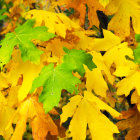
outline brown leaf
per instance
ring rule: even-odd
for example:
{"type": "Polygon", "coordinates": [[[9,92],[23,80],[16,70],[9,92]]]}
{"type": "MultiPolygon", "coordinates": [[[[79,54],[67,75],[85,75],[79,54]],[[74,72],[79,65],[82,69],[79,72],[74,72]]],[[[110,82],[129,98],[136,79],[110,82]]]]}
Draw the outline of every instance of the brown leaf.
{"type": "Polygon", "coordinates": [[[140,114],[136,108],[135,106],[134,108],[130,109],[127,111],[123,111],[123,117],[121,118],[127,118],[126,120],[122,120],[117,123],[116,125],[118,126],[119,130],[123,130],[128,129],[128,132],[126,136],[125,135],[125,140],[137,140],[139,138],[140,134],[140,114]]]}

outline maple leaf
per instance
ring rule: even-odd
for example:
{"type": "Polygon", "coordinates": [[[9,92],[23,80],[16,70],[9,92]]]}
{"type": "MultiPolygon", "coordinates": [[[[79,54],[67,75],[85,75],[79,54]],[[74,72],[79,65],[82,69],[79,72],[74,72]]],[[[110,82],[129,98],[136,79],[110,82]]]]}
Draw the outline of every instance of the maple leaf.
{"type": "Polygon", "coordinates": [[[107,66],[110,68],[113,63],[114,62],[117,68],[117,65],[121,65],[122,63],[122,66],[124,62],[127,61],[126,56],[130,56],[128,57],[133,58],[133,52],[129,47],[128,49],[128,45],[127,42],[126,42],[119,44],[110,49],[105,53],[104,58],[107,66]],[[118,57],[119,55],[119,59],[118,57]]]}
{"type": "Polygon", "coordinates": [[[107,5],[106,10],[108,13],[106,14],[115,14],[114,16],[109,23],[108,28],[109,30],[113,30],[115,33],[116,34],[122,38],[123,38],[130,35],[130,16],[132,19],[132,23],[135,33],[140,33],[140,20],[139,22],[140,16],[140,9],[139,0],[132,1],[128,0],[113,0],[107,5]]]}
{"type": "Polygon", "coordinates": [[[23,80],[21,85],[17,91],[18,92],[17,97],[18,97],[18,101],[21,101],[25,99],[29,92],[32,86],[32,84],[33,80],[37,77],[41,70],[43,66],[42,65],[42,64],[39,65],[31,63],[30,61],[23,62],[23,61],[20,56],[20,52],[19,50],[15,50],[13,51],[12,60],[11,58],[10,63],[9,63],[4,67],[8,70],[7,71],[6,73],[3,73],[4,78],[6,79],[7,83],[9,83],[13,86],[11,87],[17,86],[18,81],[21,76],[23,77],[23,80]]]}
{"type": "Polygon", "coordinates": [[[37,96],[32,96],[34,97],[28,97],[25,101],[20,104],[17,110],[13,116],[12,117],[8,124],[6,129],[8,129],[11,125],[14,120],[15,117],[18,117],[18,121],[17,121],[15,130],[11,138],[11,140],[17,140],[15,139],[22,140],[22,137],[26,129],[26,123],[28,120],[29,118],[31,125],[33,134],[33,138],[36,140],[41,140],[45,139],[49,131],[53,135],[57,135],[58,133],[58,132],[57,128],[55,124],[51,118],[48,114],[46,115],[43,109],[42,105],[37,102],[38,100],[37,96]]]}
{"type": "Polygon", "coordinates": [[[93,55],[94,59],[93,62],[94,60],[94,62],[97,66],[97,68],[96,68],[91,71],[87,69],[86,70],[85,76],[86,78],[86,87],[88,91],[90,91],[94,90],[94,92],[98,95],[103,96],[101,97],[106,97],[106,91],[108,90],[108,86],[107,85],[106,80],[109,81],[112,85],[114,81],[114,77],[113,77],[108,69],[108,67],[106,65],[102,55],[100,53],[93,51],[89,53],[92,55],[93,55]],[[103,76],[103,75],[107,77],[106,79],[103,76]]]}
{"type": "Polygon", "coordinates": [[[97,66],[93,63],[92,58],[93,58],[91,54],[85,53],[85,51],[81,50],[74,50],[76,49],[69,50],[66,48],[64,48],[64,51],[68,54],[64,55],[63,60],[63,61],[66,65],[70,67],[71,70],[76,71],[82,76],[84,75],[85,71],[84,67],[83,66],[84,63],[88,68],[90,70],[91,70],[97,66]]]}
{"type": "Polygon", "coordinates": [[[123,95],[124,93],[127,97],[132,89],[136,89],[136,90],[139,96],[140,94],[140,88],[139,84],[140,80],[140,71],[138,70],[134,72],[130,75],[119,82],[118,82],[116,86],[118,87],[117,92],[118,95],[123,95]]]}
{"type": "Polygon", "coordinates": [[[80,49],[86,50],[89,51],[107,51],[120,44],[121,42],[120,38],[112,33],[112,32],[107,30],[103,30],[103,32],[104,38],[92,38],[88,36],[92,35],[96,35],[96,32],[94,31],[91,32],[90,30],[85,30],[87,31],[76,31],[72,33],[80,38],[79,39],[76,43],[76,44],[75,48],[80,49]]]}
{"type": "Polygon", "coordinates": [[[40,59],[40,56],[43,52],[37,49],[35,45],[30,41],[33,39],[38,39],[42,41],[46,41],[54,37],[55,35],[51,33],[47,32],[47,28],[45,26],[41,27],[37,27],[33,28],[31,27],[33,26],[35,21],[33,20],[28,20],[27,22],[20,26],[16,28],[14,33],[10,33],[6,34],[5,38],[0,43],[3,46],[0,49],[0,58],[1,66],[8,63],[10,61],[14,46],[19,45],[19,48],[21,52],[21,56],[23,60],[24,61],[29,60],[35,63],[38,63],[40,59]]]}
{"type": "Polygon", "coordinates": [[[65,122],[68,119],[66,118],[72,117],[72,119],[69,126],[69,130],[71,133],[70,135],[72,136],[74,140],[84,140],[86,139],[86,135],[87,123],[90,130],[92,137],[92,139],[100,140],[103,139],[113,140],[113,133],[119,133],[119,132],[116,126],[104,115],[99,111],[102,110],[106,110],[112,115],[115,117],[119,116],[120,114],[102,101],[97,97],[93,95],[93,94],[89,92],[85,92],[83,97],[79,95],[77,95],[71,98],[69,103],[65,106],[62,109],[61,119],[61,123],[65,122]]]}
{"type": "Polygon", "coordinates": [[[77,88],[74,86],[80,83],[80,80],[72,75],[72,71],[76,72],[77,70],[82,76],[85,72],[83,65],[83,64],[87,65],[88,68],[91,69],[95,68],[95,64],[92,61],[92,57],[90,54],[86,54],[84,51],[80,50],[76,50],[72,49],[73,50],[69,50],[66,48],[64,48],[64,51],[68,54],[64,55],[63,62],[63,63],[59,65],[58,65],[55,69],[53,64],[48,65],[43,68],[39,76],[34,80],[31,91],[29,92],[32,92],[37,88],[41,86],[43,86],[43,90],[41,96],[40,94],[39,100],[41,103],[42,101],[46,112],[50,111],[52,108],[53,107],[57,105],[60,99],[61,91],[63,89],[65,89],[71,93],[74,91],[78,92],[77,91],[77,88]],[[68,81],[64,83],[63,81],[66,79],[68,79],[68,81]]]}
{"type": "Polygon", "coordinates": [[[140,135],[139,130],[140,132],[140,120],[139,122],[140,118],[140,114],[136,108],[137,107],[132,107],[134,108],[130,108],[128,111],[124,111],[120,112],[124,115],[122,115],[122,119],[125,119],[120,121],[115,125],[117,125],[119,130],[123,130],[128,129],[128,132],[125,137],[125,140],[134,140],[138,139],[140,135]]]}
{"type": "Polygon", "coordinates": [[[46,138],[46,133],[47,135],[50,130],[51,135],[58,135],[58,131],[56,126],[52,119],[51,119],[50,115],[46,114],[48,115],[39,116],[34,119],[31,123],[33,136],[34,140],[44,140],[42,139],[46,138]]]}
{"type": "Polygon", "coordinates": [[[78,92],[77,91],[77,87],[74,86],[81,82],[80,81],[80,80],[72,75],[72,70],[67,69],[67,66],[64,64],[59,65],[55,68],[54,69],[54,64],[49,64],[48,66],[44,66],[39,76],[33,81],[32,88],[30,92],[32,93],[35,89],[36,88],[43,86],[43,90],[39,98],[39,101],[42,102],[43,102],[43,106],[45,110],[46,113],[51,110],[54,106],[57,106],[60,99],[61,91],[63,89],[65,89],[71,93],[74,91],[78,92]],[[67,78],[67,82],[66,80],[67,78]]]}
{"type": "Polygon", "coordinates": [[[124,77],[122,76],[127,76],[134,72],[137,68],[137,65],[136,65],[131,61],[126,58],[126,56],[127,56],[132,59],[134,58],[132,49],[128,47],[128,46],[127,42],[125,42],[120,44],[119,44],[110,49],[105,53],[103,57],[104,57],[104,59],[106,66],[110,69],[113,64],[115,64],[115,70],[113,74],[117,76],[124,77]]]}
{"type": "Polygon", "coordinates": [[[100,4],[98,0],[85,0],[87,1],[83,0],[68,0],[70,1],[64,0],[60,0],[56,3],[59,5],[67,5],[64,7],[69,8],[73,8],[77,11],[79,12],[80,16],[77,18],[80,18],[81,25],[84,25],[85,21],[86,11],[86,4],[88,8],[88,16],[90,27],[92,27],[94,25],[98,27],[99,27],[99,22],[97,14],[97,10],[104,11],[104,7],[100,4]]]}
{"type": "Polygon", "coordinates": [[[109,51],[107,50],[111,49],[116,46],[120,44],[121,42],[120,38],[112,33],[113,32],[104,29],[103,32],[104,38],[96,38],[91,42],[90,42],[92,46],[92,50],[97,51],[109,51]]]}
{"type": "Polygon", "coordinates": [[[41,10],[32,10],[28,12],[27,13],[25,17],[27,19],[36,19],[36,21],[35,25],[37,26],[41,26],[43,24],[50,29],[48,29],[48,32],[53,33],[55,33],[60,36],[64,38],[65,38],[66,34],[67,29],[68,30],[72,30],[73,28],[76,29],[80,29],[79,25],[75,23],[66,16],[64,14],[60,13],[55,13],[47,11],[41,10]],[[44,18],[45,17],[47,18],[44,18]]]}

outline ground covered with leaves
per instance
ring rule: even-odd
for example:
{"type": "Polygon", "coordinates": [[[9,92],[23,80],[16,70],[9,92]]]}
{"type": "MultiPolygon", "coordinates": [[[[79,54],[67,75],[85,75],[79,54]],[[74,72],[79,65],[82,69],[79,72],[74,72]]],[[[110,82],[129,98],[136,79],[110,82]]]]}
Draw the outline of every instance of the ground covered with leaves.
{"type": "Polygon", "coordinates": [[[140,49],[140,0],[1,0],[0,3],[0,140],[58,140],[92,140],[138,140],[140,137],[140,49]]]}

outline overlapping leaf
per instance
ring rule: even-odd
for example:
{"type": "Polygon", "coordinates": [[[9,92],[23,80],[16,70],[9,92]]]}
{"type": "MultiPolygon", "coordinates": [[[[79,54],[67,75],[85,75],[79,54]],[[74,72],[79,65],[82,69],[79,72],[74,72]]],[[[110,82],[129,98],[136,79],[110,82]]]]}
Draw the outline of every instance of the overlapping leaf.
{"type": "Polygon", "coordinates": [[[0,119],[1,117],[0,122],[0,135],[1,135],[7,140],[8,140],[13,132],[13,129],[11,125],[6,131],[6,128],[8,124],[8,123],[15,112],[15,110],[11,107],[9,106],[7,101],[6,99],[0,91],[0,119]]]}
{"type": "Polygon", "coordinates": [[[40,56],[43,52],[37,49],[35,45],[30,41],[33,39],[37,39],[42,41],[46,41],[55,36],[54,34],[47,32],[47,28],[45,27],[38,27],[32,28],[32,25],[33,27],[35,21],[33,20],[29,20],[21,26],[20,26],[16,28],[14,33],[10,33],[6,34],[6,36],[1,42],[2,47],[0,49],[0,60],[1,64],[0,66],[2,66],[10,61],[12,53],[14,46],[19,45],[19,48],[21,52],[21,56],[23,60],[23,61],[30,60],[31,62],[38,63],[40,59],[40,56]]]}
{"type": "Polygon", "coordinates": [[[112,15],[110,14],[115,14],[114,16],[109,23],[108,28],[110,30],[116,31],[114,32],[119,36],[124,39],[125,37],[130,35],[130,16],[132,19],[132,23],[135,33],[140,33],[140,20],[139,22],[140,16],[140,9],[139,0],[132,1],[130,0],[113,0],[107,5],[106,10],[108,13],[108,14],[112,15]]]}
{"type": "Polygon", "coordinates": [[[139,132],[140,128],[140,123],[139,118],[140,120],[140,114],[136,108],[137,107],[132,107],[134,108],[130,108],[128,111],[124,111],[123,110],[122,115],[123,113],[122,120],[117,123],[118,129],[121,130],[126,130],[127,128],[128,132],[125,137],[126,140],[135,140],[139,138],[140,134],[139,132]]]}
{"type": "Polygon", "coordinates": [[[84,140],[86,139],[86,135],[87,123],[92,136],[92,139],[100,140],[103,139],[113,140],[113,133],[119,133],[119,132],[116,126],[106,117],[99,111],[102,110],[107,110],[112,116],[116,117],[120,115],[120,113],[119,113],[110,107],[98,98],[91,93],[89,92],[85,92],[84,97],[77,95],[71,98],[69,103],[65,106],[62,109],[63,112],[61,116],[61,123],[65,122],[68,118],[68,117],[72,117],[69,127],[70,132],[73,139],[74,140],[81,139],[79,140],[84,140]]]}
{"type": "Polygon", "coordinates": [[[78,89],[74,86],[80,83],[80,80],[72,75],[72,71],[66,68],[68,67],[64,65],[63,64],[58,66],[55,69],[53,64],[51,64],[49,65],[44,67],[41,72],[39,76],[33,82],[32,88],[30,92],[33,92],[35,89],[36,88],[43,86],[43,90],[39,98],[39,101],[43,103],[43,107],[44,107],[46,113],[52,109],[53,107],[58,105],[60,98],[62,89],[66,89],[68,91],[72,93],[74,91],[78,89]]]}
{"type": "Polygon", "coordinates": [[[46,115],[43,109],[42,105],[37,102],[38,101],[37,96],[33,96],[35,97],[30,97],[26,99],[23,103],[21,103],[14,115],[12,117],[6,129],[9,129],[12,124],[16,116],[18,119],[17,121],[15,130],[11,138],[11,140],[17,140],[15,139],[22,140],[22,137],[26,129],[26,122],[27,122],[29,118],[30,120],[33,133],[33,138],[36,140],[40,140],[45,139],[49,131],[52,135],[57,135],[58,133],[58,132],[57,128],[55,124],[51,118],[48,114],[46,115]]]}
{"type": "MultiPolygon", "coordinates": [[[[140,8],[139,0],[132,1],[128,0],[69,0],[60,0],[56,2],[55,0],[42,1],[30,0],[5,0],[6,3],[12,2],[8,15],[8,20],[4,23],[4,27],[1,33],[2,35],[10,31],[1,42],[0,55],[1,67],[5,65],[0,74],[0,134],[7,140],[11,138],[12,140],[23,139],[23,135],[26,130],[27,122],[32,129],[32,137],[36,140],[45,140],[47,135],[56,135],[52,138],[59,139],[58,131],[60,131],[60,127],[57,128],[55,124],[55,115],[59,115],[58,113],[53,115],[54,123],[49,114],[45,114],[60,102],[57,109],[60,110],[62,105],[67,103],[70,94],[64,91],[66,90],[71,93],[75,93],[79,90],[79,94],[71,98],[69,103],[62,108],[61,123],[66,122],[69,117],[71,118],[69,127],[70,137],[75,140],[85,140],[87,135],[91,139],[100,140],[102,139],[113,140],[113,134],[119,132],[115,124],[110,121],[111,116],[107,114],[104,110],[108,112],[114,117],[117,117],[121,114],[107,105],[109,100],[115,99],[112,106],[119,110],[128,108],[129,107],[125,97],[129,95],[134,90],[131,97],[131,104],[136,104],[138,110],[126,111],[125,115],[118,118],[126,119],[117,123],[118,128],[121,130],[127,129],[128,132],[125,139],[136,140],[139,136],[140,125],[139,122],[140,115],[138,111],[140,111],[140,90],[139,86],[140,80],[140,74],[139,65],[140,61],[139,52],[140,48],[139,43],[133,54],[133,48],[135,48],[135,40],[131,45],[131,36],[134,41],[134,34],[139,32],[140,26],[139,22],[140,8]],[[103,38],[99,38],[102,36],[102,30],[99,25],[101,19],[107,21],[111,19],[107,28],[112,31],[103,30],[103,38]],[[20,26],[15,29],[16,25],[24,21],[23,14],[28,19],[33,19],[20,26]],[[84,29],[91,28],[94,24],[98,28],[96,31],[84,29]],[[69,13],[70,18],[59,12],[69,13]],[[123,99],[122,103],[118,109],[118,102],[123,99]],[[114,89],[119,96],[125,94],[125,96],[118,97],[115,94],[114,89]],[[32,10],[26,13],[30,8],[41,10],[32,10]],[[104,15],[104,11],[108,15],[113,15],[108,17],[104,15]],[[49,40],[55,36],[54,34],[58,35],[55,39],[49,40]],[[130,34],[130,27],[133,33],[133,37],[130,34]],[[15,128],[12,127],[13,124],[17,124],[15,128]],[[40,64],[33,64],[32,62],[37,63],[40,61],[40,64]],[[92,94],[93,91],[99,98],[92,94]],[[31,96],[29,93],[35,91],[31,96]],[[38,95],[39,101],[44,104],[38,103],[38,95]],[[79,20],[82,27],[79,26],[79,20]],[[15,115],[12,114],[17,110],[15,115]],[[83,84],[79,85],[80,81],[83,84]],[[124,40],[124,38],[130,35],[124,40]],[[84,92],[84,97],[82,96],[84,92]],[[105,101],[104,103],[101,99],[105,101]]],[[[140,42],[139,33],[136,37],[136,42],[140,42]]],[[[2,9],[0,18],[4,18],[2,9]]],[[[69,139],[67,135],[64,139],[69,139]]],[[[117,135],[115,139],[119,139],[117,135]]]]}
{"type": "Polygon", "coordinates": [[[95,38],[94,41],[88,43],[91,43],[92,47],[93,50],[96,51],[109,51],[107,50],[111,49],[116,46],[120,44],[121,42],[120,38],[119,37],[115,35],[111,32],[107,30],[103,30],[103,32],[104,38],[95,38]]]}
{"type": "Polygon", "coordinates": [[[43,102],[44,107],[46,112],[50,111],[54,106],[57,106],[60,99],[60,97],[62,89],[65,89],[71,93],[75,91],[77,94],[77,87],[74,87],[81,82],[80,81],[77,77],[76,77],[72,75],[72,72],[79,72],[82,76],[85,72],[85,68],[84,70],[83,64],[87,65],[90,70],[94,68],[95,68],[95,65],[92,61],[92,57],[90,54],[86,54],[84,51],[78,50],[71,50],[71,51],[65,48],[66,49],[64,49],[67,54],[64,56],[63,63],[59,65],[58,65],[55,69],[53,64],[48,65],[43,68],[39,76],[34,80],[31,91],[29,92],[33,92],[35,89],[36,88],[43,86],[43,90],[39,98],[40,101],[43,102]],[[65,79],[68,79],[66,82],[65,79]]]}
{"type": "Polygon", "coordinates": [[[72,30],[73,28],[75,29],[79,29],[80,27],[66,16],[64,14],[60,13],[55,13],[47,11],[39,10],[33,10],[29,11],[26,15],[26,18],[29,19],[36,19],[36,24],[34,25],[39,26],[41,26],[43,24],[50,29],[47,30],[52,33],[55,33],[60,36],[64,38],[65,38],[66,34],[67,29],[68,30],[72,30]]]}
{"type": "Polygon", "coordinates": [[[124,93],[127,97],[129,95],[131,90],[136,89],[139,96],[140,94],[140,88],[139,84],[140,80],[140,71],[138,70],[129,76],[120,81],[117,85],[118,88],[117,93],[119,95],[123,95],[124,93]]]}
{"type": "Polygon", "coordinates": [[[86,70],[86,75],[85,73],[86,81],[86,86],[87,90],[91,92],[92,90],[98,95],[103,96],[101,97],[106,97],[106,93],[108,89],[108,86],[106,82],[108,81],[109,83],[113,84],[114,80],[114,78],[111,74],[106,65],[102,55],[100,53],[93,51],[90,53],[92,54],[94,58],[93,60],[94,62],[97,66],[97,68],[96,68],[91,71],[87,69],[86,70]],[[105,76],[106,78],[106,79],[104,78],[105,76]]]}
{"type": "Polygon", "coordinates": [[[130,57],[128,58],[132,59],[134,58],[132,49],[128,47],[128,46],[127,42],[123,42],[125,43],[122,43],[118,45],[115,46],[106,52],[104,56],[103,55],[105,63],[109,69],[110,69],[114,62],[115,66],[115,70],[113,74],[115,74],[117,76],[124,77],[122,76],[127,76],[134,72],[137,68],[137,65],[134,64],[133,61],[131,61],[125,57],[130,57]]]}
{"type": "MultiPolygon", "coordinates": [[[[90,27],[92,27],[94,25],[98,27],[99,27],[99,22],[97,14],[97,10],[104,11],[104,7],[100,4],[98,0],[93,0],[95,1],[89,0],[77,0],[79,1],[75,0],[68,0],[70,1],[64,0],[60,0],[56,3],[61,6],[61,5],[63,6],[64,4],[66,8],[73,8],[81,15],[77,17],[80,19],[81,25],[84,25],[86,13],[86,4],[88,8],[88,15],[90,27]]],[[[104,5],[103,2],[102,4],[104,5]]]]}
{"type": "Polygon", "coordinates": [[[15,87],[18,83],[19,78],[21,77],[23,78],[22,83],[17,92],[18,93],[17,96],[19,101],[21,101],[25,99],[29,92],[32,86],[32,84],[33,80],[37,77],[41,70],[43,66],[40,64],[41,65],[34,64],[29,61],[23,62],[22,58],[21,60],[20,51],[18,50],[14,50],[12,59],[11,60],[9,64],[7,65],[6,66],[6,70],[7,68],[8,72],[2,75],[6,78],[6,82],[10,84],[11,85],[13,86],[11,87],[15,87]]]}
{"type": "Polygon", "coordinates": [[[63,61],[66,65],[67,63],[67,66],[69,66],[71,70],[76,71],[82,76],[84,75],[85,71],[84,67],[83,66],[84,63],[88,68],[90,70],[91,70],[97,66],[93,63],[92,58],[93,58],[92,55],[91,55],[87,53],[84,52],[86,51],[80,50],[74,50],[76,49],[69,50],[66,48],[64,48],[64,51],[68,54],[64,56],[63,61]]]}

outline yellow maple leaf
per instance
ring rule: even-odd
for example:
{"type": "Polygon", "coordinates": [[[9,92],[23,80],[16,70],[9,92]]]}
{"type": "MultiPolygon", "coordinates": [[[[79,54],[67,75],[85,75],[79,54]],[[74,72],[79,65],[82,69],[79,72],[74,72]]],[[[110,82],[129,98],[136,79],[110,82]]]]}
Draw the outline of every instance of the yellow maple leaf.
{"type": "Polygon", "coordinates": [[[86,10],[86,4],[88,7],[88,15],[90,27],[92,27],[94,25],[98,27],[99,27],[99,22],[97,14],[97,10],[103,11],[104,9],[105,8],[101,5],[104,4],[102,5],[106,5],[107,3],[106,4],[102,1],[104,0],[100,0],[100,2],[98,0],[85,0],[87,1],[83,0],[60,0],[54,4],[54,6],[58,6],[56,5],[62,6],[62,10],[65,9],[74,8],[75,12],[75,13],[79,13],[75,15],[77,16],[74,16],[74,18],[76,18],[80,19],[80,24],[83,26],[85,22],[86,10]],[[101,1],[102,4],[101,4],[100,3],[101,1]]]}
{"type": "Polygon", "coordinates": [[[103,57],[100,53],[93,51],[91,52],[90,52],[93,56],[93,60],[97,67],[98,68],[94,68],[91,72],[90,70],[86,68],[86,75],[85,73],[86,81],[86,87],[88,91],[90,91],[94,90],[94,92],[98,95],[103,96],[101,97],[106,97],[106,92],[108,89],[107,83],[106,82],[103,76],[103,75],[107,77],[106,81],[107,79],[112,85],[114,81],[114,77],[111,74],[109,70],[105,64],[103,57]]]}
{"type": "Polygon", "coordinates": [[[127,76],[136,70],[137,66],[136,64],[131,61],[127,59],[126,60],[126,56],[132,59],[134,58],[132,49],[128,47],[126,42],[120,44],[116,46],[115,46],[107,51],[104,55],[104,57],[103,55],[105,63],[109,70],[114,63],[115,65],[115,72],[113,73],[114,75],[122,77],[123,76],[127,76]]]}
{"type": "Polygon", "coordinates": [[[80,49],[91,51],[107,51],[120,44],[121,42],[120,38],[112,33],[112,32],[107,30],[103,30],[104,38],[98,38],[88,37],[91,35],[96,35],[96,33],[97,32],[93,31],[89,33],[89,30],[85,30],[87,31],[77,31],[73,32],[73,34],[79,37],[79,41],[77,41],[75,48],[80,49]]]}
{"type": "Polygon", "coordinates": [[[117,84],[118,89],[117,90],[117,94],[119,95],[123,95],[124,93],[127,97],[132,89],[136,89],[136,90],[139,96],[140,94],[140,85],[139,87],[140,79],[140,71],[138,70],[134,72],[130,75],[119,82],[117,84]]]}
{"type": "Polygon", "coordinates": [[[133,72],[137,70],[138,66],[138,64],[137,66],[134,62],[130,61],[126,61],[125,63],[124,61],[124,65],[118,65],[116,68],[115,72],[112,74],[118,77],[128,76],[132,74],[133,72]]]}
{"type": "Polygon", "coordinates": [[[94,41],[90,42],[91,46],[92,46],[92,50],[97,51],[106,51],[120,44],[121,42],[120,38],[119,37],[115,35],[111,32],[107,30],[103,30],[103,32],[104,38],[95,38],[94,41]]]}
{"type": "Polygon", "coordinates": [[[48,114],[46,115],[43,109],[43,108],[42,104],[38,103],[38,97],[36,96],[32,96],[34,97],[28,97],[25,101],[20,104],[17,110],[9,122],[9,123],[6,128],[7,129],[11,126],[13,121],[16,118],[14,117],[18,117],[18,121],[17,121],[15,130],[11,138],[11,140],[22,140],[22,137],[26,129],[26,121],[27,123],[28,119],[31,124],[33,134],[33,138],[36,140],[44,140],[48,133],[50,131],[52,135],[57,135],[58,133],[58,132],[57,128],[55,124],[51,118],[48,114]]]}
{"type": "Polygon", "coordinates": [[[102,110],[107,110],[112,116],[116,117],[120,115],[120,113],[119,113],[106,104],[97,97],[93,95],[93,94],[89,92],[85,92],[83,97],[79,95],[77,95],[71,98],[69,103],[65,106],[62,108],[62,112],[63,112],[60,117],[61,117],[61,123],[65,122],[66,121],[68,117],[72,117],[72,119],[69,126],[69,131],[72,133],[70,134],[73,138],[73,140],[85,140],[86,138],[86,134],[87,124],[88,124],[92,137],[92,139],[100,140],[102,139],[113,140],[113,133],[119,133],[119,132],[116,126],[104,115],[99,111],[102,110]]]}
{"type": "Polygon", "coordinates": [[[116,34],[122,38],[123,38],[130,35],[130,16],[132,19],[132,23],[135,33],[139,34],[140,32],[140,9],[139,0],[132,1],[130,0],[113,0],[107,5],[106,10],[109,14],[115,14],[114,16],[109,23],[108,28],[110,30],[116,31],[115,32],[116,34]]]}
{"type": "Polygon", "coordinates": [[[39,26],[44,25],[47,27],[48,27],[48,32],[55,33],[60,36],[64,38],[65,38],[66,34],[66,31],[69,30],[76,29],[80,29],[80,26],[79,25],[75,23],[66,16],[64,14],[60,13],[55,13],[47,11],[39,10],[32,10],[28,12],[27,13],[25,17],[27,19],[36,19],[36,21],[35,26],[39,26]]]}
{"type": "Polygon", "coordinates": [[[22,74],[23,78],[22,84],[18,91],[18,100],[21,101],[25,99],[29,92],[32,86],[32,83],[35,78],[36,77],[37,77],[42,68],[42,64],[39,65],[31,63],[30,61],[23,62],[20,55],[20,51],[19,50],[15,50],[13,54],[13,57],[10,62],[7,66],[9,72],[5,74],[5,78],[6,77],[8,82],[11,84],[13,85],[11,86],[16,86],[18,81],[22,74]]]}

